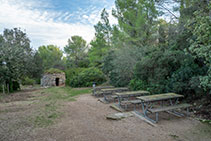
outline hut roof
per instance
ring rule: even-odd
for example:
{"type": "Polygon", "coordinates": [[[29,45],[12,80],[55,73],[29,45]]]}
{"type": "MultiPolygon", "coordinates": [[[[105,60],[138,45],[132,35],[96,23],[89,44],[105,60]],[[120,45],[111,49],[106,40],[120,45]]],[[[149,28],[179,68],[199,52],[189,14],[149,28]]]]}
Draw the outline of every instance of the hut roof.
{"type": "Polygon", "coordinates": [[[65,73],[63,71],[58,69],[52,68],[47,70],[46,69],[45,74],[53,74],[58,73],[60,74],[65,73]]]}

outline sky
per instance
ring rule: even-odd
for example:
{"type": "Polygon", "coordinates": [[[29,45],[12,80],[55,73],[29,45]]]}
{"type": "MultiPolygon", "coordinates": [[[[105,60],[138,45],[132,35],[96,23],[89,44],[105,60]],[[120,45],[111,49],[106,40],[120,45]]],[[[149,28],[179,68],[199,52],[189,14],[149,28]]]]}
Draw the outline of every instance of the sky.
{"type": "Polygon", "coordinates": [[[100,19],[100,14],[103,8],[107,8],[106,9],[110,15],[109,19],[111,24],[117,23],[116,19],[111,15],[111,11],[114,6],[114,0],[0,0],[0,34],[2,34],[5,28],[11,29],[16,27],[27,33],[28,36],[31,41],[31,46],[36,49],[42,45],[47,45],[51,44],[56,45],[62,49],[67,43],[67,40],[72,36],[77,35],[81,36],[89,43],[94,37],[95,29],[94,31],[94,26],[100,19]]]}

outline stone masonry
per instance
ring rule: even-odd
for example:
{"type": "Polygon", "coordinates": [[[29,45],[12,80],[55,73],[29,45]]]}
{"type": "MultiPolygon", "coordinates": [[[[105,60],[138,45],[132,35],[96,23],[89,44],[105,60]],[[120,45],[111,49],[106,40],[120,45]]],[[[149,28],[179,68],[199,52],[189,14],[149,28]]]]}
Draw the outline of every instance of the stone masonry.
{"type": "Polygon", "coordinates": [[[65,84],[65,73],[54,73],[52,74],[44,74],[41,80],[41,86],[45,87],[46,86],[64,86],[65,84]]]}

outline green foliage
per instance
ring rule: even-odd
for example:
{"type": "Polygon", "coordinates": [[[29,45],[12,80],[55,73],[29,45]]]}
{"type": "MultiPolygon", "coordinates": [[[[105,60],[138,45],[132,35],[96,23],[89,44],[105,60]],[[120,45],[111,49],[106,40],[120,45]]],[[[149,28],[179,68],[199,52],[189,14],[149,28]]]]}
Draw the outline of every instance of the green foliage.
{"type": "Polygon", "coordinates": [[[77,77],[78,75],[81,71],[85,69],[86,68],[71,68],[66,70],[65,69],[66,81],[66,85],[71,86],[71,83],[76,75],[77,77]]]}
{"type": "Polygon", "coordinates": [[[78,36],[72,36],[70,41],[70,39],[68,39],[68,43],[64,48],[64,50],[67,55],[67,63],[69,63],[69,67],[79,67],[79,63],[86,55],[85,50],[86,52],[87,47],[86,42],[82,37],[78,36]]]}
{"type": "Polygon", "coordinates": [[[96,68],[88,68],[84,69],[77,74],[70,77],[73,77],[70,80],[70,86],[73,87],[85,87],[92,86],[93,82],[94,82],[98,85],[99,85],[106,81],[105,77],[101,70],[100,70],[96,68]]]}
{"type": "Polygon", "coordinates": [[[135,91],[138,90],[147,90],[147,86],[146,82],[143,81],[138,79],[132,79],[129,84],[130,89],[135,91]]]}
{"type": "Polygon", "coordinates": [[[38,54],[42,61],[42,65],[45,71],[46,70],[52,68],[64,69],[63,63],[64,64],[62,61],[63,52],[59,49],[59,47],[52,45],[48,45],[46,46],[42,46],[38,48],[38,54]]]}
{"type": "Polygon", "coordinates": [[[196,1],[193,3],[193,7],[196,9],[193,13],[193,16],[189,19],[185,25],[185,26],[187,29],[192,35],[193,36],[189,36],[188,40],[190,45],[186,52],[191,52],[194,57],[198,60],[202,60],[206,67],[208,67],[207,72],[206,74],[202,75],[201,75],[199,80],[200,82],[199,86],[204,89],[207,93],[207,94],[211,94],[211,44],[210,39],[211,35],[211,31],[210,12],[211,4],[210,0],[209,2],[202,1],[204,2],[196,1]]]}
{"type": "Polygon", "coordinates": [[[44,72],[48,74],[61,73],[65,73],[63,71],[55,68],[51,68],[47,70],[44,72]]]}
{"type": "Polygon", "coordinates": [[[22,80],[21,84],[22,82],[22,85],[33,85],[37,82],[35,80],[28,77],[26,77],[22,80]]]}
{"type": "Polygon", "coordinates": [[[199,76],[204,74],[205,72],[206,74],[206,68],[201,68],[191,60],[184,60],[183,64],[181,64],[180,68],[179,68],[175,71],[172,74],[168,79],[167,84],[167,91],[172,91],[178,93],[182,93],[187,96],[192,94],[199,93],[197,94],[203,93],[203,90],[198,86],[200,85],[199,76]]]}
{"type": "Polygon", "coordinates": [[[122,47],[113,51],[113,55],[112,52],[107,55],[104,60],[103,67],[103,71],[106,73],[110,80],[110,83],[115,86],[127,86],[132,78],[134,73],[133,71],[137,61],[142,55],[142,51],[140,48],[136,47],[129,47],[126,46],[122,47]]]}
{"type": "Polygon", "coordinates": [[[30,73],[29,77],[36,79],[37,84],[41,83],[40,82],[40,80],[44,70],[43,65],[43,64],[42,60],[37,51],[36,51],[33,57],[33,59],[34,65],[32,67],[34,68],[30,69],[30,70],[29,74],[30,73]]]}
{"type": "Polygon", "coordinates": [[[17,81],[13,81],[9,83],[9,90],[8,94],[9,92],[13,92],[19,90],[20,90],[20,85],[17,81]]]}
{"type": "Polygon", "coordinates": [[[107,52],[110,47],[111,41],[111,31],[112,29],[109,23],[108,14],[104,8],[101,14],[101,21],[100,21],[94,26],[96,31],[95,34],[96,38],[95,39],[91,41],[90,46],[91,44],[91,48],[90,48],[88,53],[90,64],[90,66],[95,67],[101,68],[102,66],[103,57],[105,56],[107,52]]]}
{"type": "Polygon", "coordinates": [[[160,48],[157,47],[152,49],[150,52],[146,52],[147,56],[143,56],[137,64],[135,68],[135,78],[144,82],[146,82],[145,88],[153,93],[174,92],[183,94],[188,93],[186,94],[195,93],[201,93],[202,91],[203,90],[198,87],[199,85],[199,77],[197,76],[205,74],[207,69],[206,67],[201,67],[194,62],[194,58],[192,56],[188,55],[181,51],[179,51],[168,49],[162,50],[164,49],[160,48]]]}
{"type": "Polygon", "coordinates": [[[0,37],[0,84],[3,84],[5,87],[5,89],[8,88],[12,91],[19,87],[14,86],[14,82],[17,83],[23,77],[27,76],[33,68],[34,64],[33,59],[33,52],[30,46],[30,41],[27,36],[26,33],[23,32],[19,29],[15,28],[10,30],[9,29],[5,29],[2,36],[1,34],[0,37]]]}
{"type": "Polygon", "coordinates": [[[103,61],[102,70],[104,74],[106,74],[108,77],[109,75],[114,68],[113,61],[116,57],[115,51],[113,50],[111,50],[104,56],[103,61]]]}
{"type": "Polygon", "coordinates": [[[126,33],[127,36],[126,36],[125,40],[130,42],[133,44],[141,46],[152,43],[153,36],[152,36],[156,31],[156,29],[154,25],[158,14],[157,9],[156,11],[154,0],[116,0],[115,3],[116,9],[113,9],[112,14],[118,19],[118,23],[121,30],[126,33]]]}

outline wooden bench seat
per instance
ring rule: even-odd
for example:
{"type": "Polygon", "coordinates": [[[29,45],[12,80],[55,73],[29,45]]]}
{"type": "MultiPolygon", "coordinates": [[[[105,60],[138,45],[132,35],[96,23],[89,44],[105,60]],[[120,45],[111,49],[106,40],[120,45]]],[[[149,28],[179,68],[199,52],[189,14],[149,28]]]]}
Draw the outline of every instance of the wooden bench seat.
{"type": "Polygon", "coordinates": [[[192,106],[192,105],[185,103],[183,104],[181,104],[169,106],[161,107],[152,109],[148,109],[148,111],[150,111],[152,113],[156,113],[166,111],[177,109],[183,108],[187,108],[192,106]]]}
{"type": "Polygon", "coordinates": [[[104,94],[100,91],[103,89],[110,89],[115,87],[113,86],[99,86],[92,89],[92,95],[94,96],[98,96],[96,97],[101,96],[104,94]]]}
{"type": "Polygon", "coordinates": [[[139,100],[131,100],[130,103],[135,104],[139,104],[143,101],[139,100]]]}
{"type": "Polygon", "coordinates": [[[123,104],[140,104],[141,102],[141,100],[126,100],[121,102],[123,104]]]}
{"type": "Polygon", "coordinates": [[[118,96],[114,95],[112,95],[111,98],[118,98],[118,96]]]}

